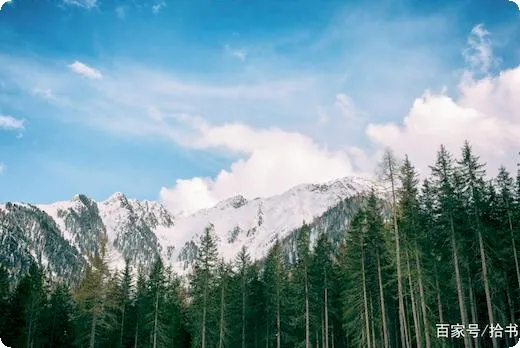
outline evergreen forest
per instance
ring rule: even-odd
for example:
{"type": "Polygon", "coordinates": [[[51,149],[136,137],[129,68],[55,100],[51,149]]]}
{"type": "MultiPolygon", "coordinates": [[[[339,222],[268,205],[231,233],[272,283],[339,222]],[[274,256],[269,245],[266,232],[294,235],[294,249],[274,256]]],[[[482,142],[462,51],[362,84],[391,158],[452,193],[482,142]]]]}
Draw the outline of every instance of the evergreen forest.
{"type": "Polygon", "coordinates": [[[399,160],[387,149],[382,159],[378,176],[388,189],[384,196],[375,189],[363,196],[363,203],[349,223],[340,242],[333,241],[325,231],[312,236],[306,223],[298,232],[293,258],[287,256],[280,242],[276,242],[263,260],[253,261],[244,247],[233,262],[224,262],[218,252],[212,225],[204,229],[198,244],[196,261],[189,276],[179,277],[158,256],[150,270],[144,271],[128,262],[122,271],[109,270],[106,238],[101,239],[98,253],[88,256],[89,262],[80,281],[75,283],[49,277],[41,265],[33,264],[25,275],[13,274],[5,266],[0,268],[0,336],[5,346],[19,348],[61,347],[96,348],[283,348],[352,348],[511,347],[518,341],[515,323],[520,316],[520,173],[510,173],[504,168],[487,168],[467,141],[456,155],[441,146],[427,176],[421,179],[408,157],[399,160]]]}

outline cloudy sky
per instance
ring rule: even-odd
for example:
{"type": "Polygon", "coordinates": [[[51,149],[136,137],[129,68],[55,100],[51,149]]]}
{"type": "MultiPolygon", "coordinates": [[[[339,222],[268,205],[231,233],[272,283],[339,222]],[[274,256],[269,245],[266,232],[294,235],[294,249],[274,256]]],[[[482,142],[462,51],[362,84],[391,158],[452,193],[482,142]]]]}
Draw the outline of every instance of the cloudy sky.
{"type": "Polygon", "coordinates": [[[293,1],[185,0],[144,1],[130,0],[0,0],[0,201],[26,201],[42,203],[69,199],[79,191],[101,201],[117,190],[139,199],[161,199],[174,211],[200,209],[239,192],[251,198],[279,193],[299,183],[325,181],[344,176],[372,173],[382,148],[390,146],[400,155],[408,154],[419,170],[426,172],[441,142],[457,156],[463,141],[468,138],[494,175],[500,163],[514,170],[520,145],[520,7],[507,0],[429,0],[338,1],[304,0],[293,1]]]}

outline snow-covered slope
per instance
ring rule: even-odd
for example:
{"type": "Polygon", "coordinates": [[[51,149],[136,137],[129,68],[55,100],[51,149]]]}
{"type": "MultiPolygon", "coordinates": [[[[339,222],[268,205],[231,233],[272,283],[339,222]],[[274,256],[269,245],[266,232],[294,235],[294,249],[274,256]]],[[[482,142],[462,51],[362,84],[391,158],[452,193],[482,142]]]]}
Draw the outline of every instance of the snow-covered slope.
{"type": "Polygon", "coordinates": [[[366,179],[349,177],[322,184],[305,184],[297,186],[287,192],[271,197],[248,200],[241,196],[232,197],[219,203],[214,207],[199,211],[189,216],[178,219],[167,238],[170,244],[177,247],[185,245],[191,241],[198,241],[200,235],[209,223],[213,224],[219,240],[219,250],[226,261],[234,258],[242,246],[246,246],[254,259],[262,258],[277,239],[282,240],[305,222],[309,223],[342,200],[368,190],[374,183],[366,179]]]}
{"type": "Polygon", "coordinates": [[[104,233],[108,234],[111,263],[114,267],[121,268],[126,258],[145,267],[154,261],[154,256],[158,253],[180,273],[184,273],[196,254],[196,246],[202,233],[206,227],[212,224],[218,239],[218,246],[222,257],[227,260],[233,259],[242,247],[246,245],[253,259],[263,258],[277,238],[282,241],[288,237],[305,222],[310,223],[314,221],[331,208],[348,198],[356,196],[374,187],[378,190],[378,184],[368,179],[348,177],[321,184],[305,184],[297,186],[279,195],[248,200],[241,196],[232,197],[221,202],[211,208],[201,210],[187,216],[175,217],[158,202],[128,199],[123,193],[115,193],[103,202],[95,202],[83,195],[77,195],[70,201],[36,206],[53,220],[58,228],[62,237],[83,255],[97,251],[97,241],[99,236],[104,233]]]}

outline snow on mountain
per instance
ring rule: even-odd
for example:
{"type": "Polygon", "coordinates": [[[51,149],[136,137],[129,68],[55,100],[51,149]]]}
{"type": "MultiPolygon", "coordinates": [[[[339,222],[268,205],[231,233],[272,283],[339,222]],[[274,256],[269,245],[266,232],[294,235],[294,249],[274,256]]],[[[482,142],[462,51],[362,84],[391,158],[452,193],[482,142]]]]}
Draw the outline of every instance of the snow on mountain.
{"type": "Polygon", "coordinates": [[[302,225],[304,221],[310,223],[343,200],[365,192],[372,187],[378,188],[378,184],[370,179],[355,177],[348,177],[321,184],[302,184],[278,195],[263,198],[247,199],[239,195],[220,202],[213,207],[198,211],[190,215],[174,217],[160,202],[129,199],[122,193],[115,193],[104,201],[96,203],[83,195],[76,195],[70,202],[60,202],[36,206],[54,220],[64,239],[83,254],[95,252],[98,246],[96,242],[101,234],[106,232],[109,239],[109,247],[112,266],[121,269],[126,258],[143,265],[150,265],[157,252],[180,273],[184,273],[196,254],[196,246],[205,228],[212,224],[218,239],[218,247],[222,257],[226,260],[232,260],[242,247],[246,246],[253,259],[263,258],[276,239],[283,240],[302,225]]]}
{"type": "Polygon", "coordinates": [[[297,186],[279,195],[263,198],[248,200],[241,196],[232,197],[219,203],[214,207],[199,211],[189,216],[176,220],[176,224],[169,236],[170,245],[181,246],[192,240],[197,241],[206,226],[212,223],[219,238],[219,249],[224,259],[229,260],[235,257],[241,247],[245,245],[248,249],[253,259],[263,258],[278,237],[281,241],[305,222],[309,223],[342,200],[370,189],[375,183],[367,179],[349,177],[322,184],[305,184],[297,186]]]}
{"type": "Polygon", "coordinates": [[[69,209],[78,209],[78,206],[82,204],[79,200],[79,195],[75,195],[71,201],[62,201],[56,202],[52,204],[42,205],[37,205],[37,207],[49,215],[55,222],[58,226],[63,238],[73,245],[75,244],[74,239],[69,228],[66,227],[65,222],[59,215],[59,211],[66,211],[69,209]]]}

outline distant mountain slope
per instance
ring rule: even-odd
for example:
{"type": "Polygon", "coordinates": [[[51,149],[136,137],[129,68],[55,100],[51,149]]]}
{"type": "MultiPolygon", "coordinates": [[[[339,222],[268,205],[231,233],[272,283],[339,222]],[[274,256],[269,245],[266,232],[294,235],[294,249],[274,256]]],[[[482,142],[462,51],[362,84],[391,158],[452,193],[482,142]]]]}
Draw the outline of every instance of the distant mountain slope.
{"type": "Polygon", "coordinates": [[[99,235],[106,233],[109,239],[110,262],[113,267],[122,268],[125,259],[129,259],[135,264],[148,267],[158,253],[181,274],[187,271],[197,252],[196,245],[205,227],[213,224],[218,240],[219,251],[224,259],[229,260],[234,258],[242,246],[247,247],[253,259],[263,258],[276,239],[282,240],[289,254],[294,233],[305,222],[309,223],[313,231],[323,230],[338,237],[345,228],[349,218],[358,205],[357,197],[372,187],[379,188],[376,183],[367,179],[348,177],[321,184],[306,184],[297,186],[279,195],[248,200],[239,195],[225,200],[211,208],[200,210],[191,215],[175,217],[159,202],[130,200],[123,193],[115,193],[105,201],[96,202],[83,195],[76,195],[72,200],[45,205],[11,204],[0,205],[0,234],[1,258],[16,268],[22,268],[31,259],[40,260],[56,273],[66,276],[78,272],[85,263],[86,256],[97,252],[99,235]]]}

